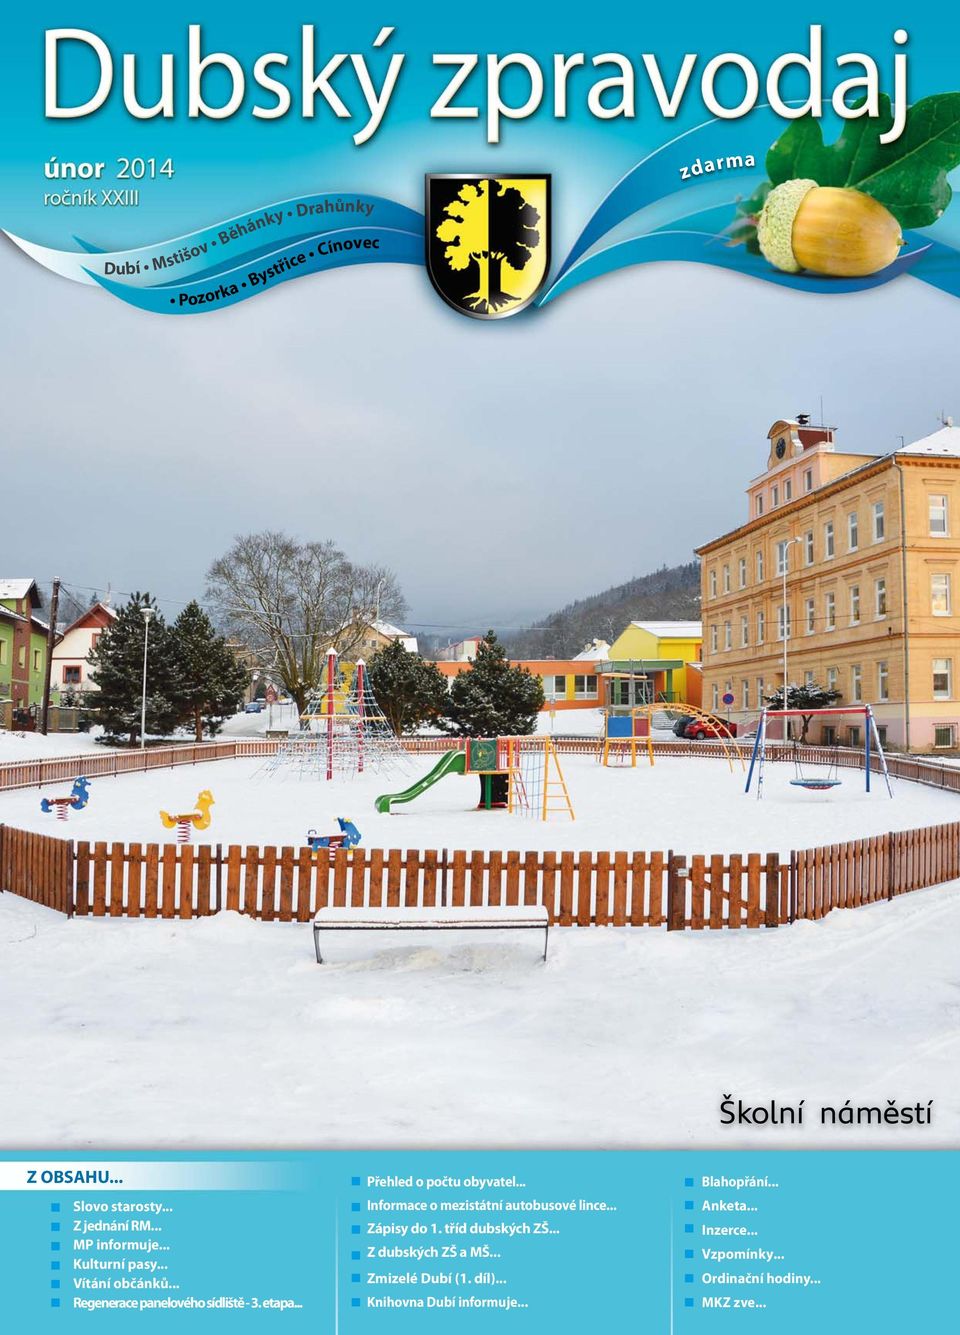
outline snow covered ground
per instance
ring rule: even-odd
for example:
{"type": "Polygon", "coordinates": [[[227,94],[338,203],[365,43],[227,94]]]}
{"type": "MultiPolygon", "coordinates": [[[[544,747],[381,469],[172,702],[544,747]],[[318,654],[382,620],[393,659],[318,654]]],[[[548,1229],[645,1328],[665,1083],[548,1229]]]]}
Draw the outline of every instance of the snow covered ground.
{"type": "MultiPolygon", "coordinates": [[[[791,787],[792,765],[767,765],[764,800],[743,793],[744,775],[738,767],[733,773],[722,758],[659,758],[652,769],[644,759],[635,767],[602,767],[590,756],[561,757],[577,821],[555,816],[546,823],[500,811],[476,811],[480,783],[475,776],[447,776],[415,800],[381,816],[373,805],[377,794],[400,791],[432,768],[438,756],[422,755],[408,757],[405,770],[333,781],[265,775],[261,759],[215,762],[91,780],[89,805],[62,824],[41,813],[37,788],[0,793],[0,820],[18,827],[89,840],[169,841],[174,834],[162,828],[158,812],[191,810],[200,791],[209,787],[215,798],[211,827],[194,835],[195,842],[300,845],[310,827],[322,833],[335,830],[337,815],[356,821],[367,847],[502,849],[674,850],[687,853],[782,851],[960,819],[960,797],[905,781],[894,782],[894,801],[879,782],[868,796],[860,771],[845,771],[841,787],[819,794],[791,787]]],[[[69,789],[69,783],[46,787],[46,793],[69,789]]]]}
{"type": "Polygon", "coordinates": [[[329,965],[316,966],[308,926],[260,923],[229,914],[192,922],[67,919],[9,894],[0,895],[0,1010],[7,1016],[0,1067],[0,1142],[6,1147],[528,1147],[617,1148],[657,1146],[929,1147],[955,1145],[960,1134],[960,977],[955,944],[960,934],[960,883],[776,931],[673,933],[650,929],[555,930],[546,966],[531,934],[340,935],[329,944],[329,965]],[[848,1097],[860,1104],[935,1100],[933,1129],[821,1130],[814,1116],[820,1100],[840,1104],[848,1097]],[[810,1121],[804,1128],[721,1129],[718,1102],[727,1094],[753,1102],[805,1099],[810,1121]]]}
{"type": "Polygon", "coordinates": [[[105,750],[95,739],[102,730],[98,728],[86,733],[51,733],[45,736],[36,732],[21,732],[0,730],[0,763],[77,755],[105,750]]]}

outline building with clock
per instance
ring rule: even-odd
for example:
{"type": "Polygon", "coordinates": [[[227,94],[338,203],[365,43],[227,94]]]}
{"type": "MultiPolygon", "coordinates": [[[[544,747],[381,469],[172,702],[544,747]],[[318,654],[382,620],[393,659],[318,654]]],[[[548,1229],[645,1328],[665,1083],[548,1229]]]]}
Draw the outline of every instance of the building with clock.
{"type": "MultiPolygon", "coordinates": [[[[767,434],[765,467],[747,486],[747,518],[739,527],[702,545],[703,707],[720,709],[724,694],[734,695],[733,716],[744,721],[757,714],[765,698],[782,685],[784,637],[786,641],[789,684],[815,683],[840,693],[839,705],[871,703],[885,744],[914,750],[955,749],[960,743],[960,609],[954,605],[960,594],[960,431],[948,418],[934,434],[886,454],[847,453],[837,448],[834,429],[801,417],[777,420],[767,434]]],[[[862,721],[853,717],[815,725],[813,740],[861,743],[862,721]]]]}

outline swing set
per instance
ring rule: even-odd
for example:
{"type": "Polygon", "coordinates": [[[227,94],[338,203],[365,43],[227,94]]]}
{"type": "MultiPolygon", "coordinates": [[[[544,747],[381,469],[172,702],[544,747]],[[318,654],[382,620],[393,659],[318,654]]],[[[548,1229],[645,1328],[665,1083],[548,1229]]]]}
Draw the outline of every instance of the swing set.
{"type": "MultiPolygon", "coordinates": [[[[756,773],[756,797],[762,798],[768,721],[773,718],[797,717],[807,719],[841,715],[860,717],[864,722],[864,758],[865,792],[870,793],[873,756],[876,755],[880,772],[884,779],[888,795],[893,798],[886,759],[871,705],[814,709],[764,709],[760,716],[746,780],[745,793],[749,793],[756,773]]],[[[794,777],[789,784],[803,790],[817,792],[829,791],[841,785],[843,781],[840,777],[840,745],[836,742],[830,751],[826,771],[805,769],[798,740],[793,738],[794,777]]]]}

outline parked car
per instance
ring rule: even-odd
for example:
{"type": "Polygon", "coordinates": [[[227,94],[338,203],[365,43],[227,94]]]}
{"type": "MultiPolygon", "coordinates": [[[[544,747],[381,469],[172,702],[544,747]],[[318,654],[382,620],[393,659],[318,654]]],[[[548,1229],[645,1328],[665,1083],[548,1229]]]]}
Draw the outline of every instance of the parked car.
{"type": "Polygon", "coordinates": [[[710,738],[719,738],[724,739],[729,736],[736,737],[737,733],[737,725],[734,721],[730,721],[714,716],[691,719],[683,735],[689,740],[702,740],[710,738]]]}
{"type": "Polygon", "coordinates": [[[686,735],[686,731],[692,720],[689,715],[680,715],[673,723],[672,731],[677,738],[682,738],[686,735]]]}
{"type": "Polygon", "coordinates": [[[257,699],[246,704],[244,711],[246,713],[258,713],[263,712],[264,706],[263,700],[257,699]]]}

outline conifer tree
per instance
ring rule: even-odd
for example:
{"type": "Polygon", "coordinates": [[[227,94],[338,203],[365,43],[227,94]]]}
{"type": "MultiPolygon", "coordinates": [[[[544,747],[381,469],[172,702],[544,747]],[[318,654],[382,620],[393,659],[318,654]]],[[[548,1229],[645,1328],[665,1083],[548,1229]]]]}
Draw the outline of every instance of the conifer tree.
{"type": "Polygon", "coordinates": [[[193,727],[196,741],[201,741],[206,730],[211,737],[217,734],[224,718],[236,711],[242,702],[248,677],[223,636],[219,635],[207,615],[196,601],[191,601],[181,612],[172,628],[175,677],[174,686],[179,722],[193,727]]]}
{"type": "Polygon", "coordinates": [[[145,605],[154,609],[149,628],[146,703],[146,731],[165,736],[176,725],[178,713],[175,686],[172,637],[170,631],[150,594],[136,592],[103,631],[96,646],[87,657],[92,667],[91,677],[99,689],[95,699],[98,721],[110,736],[128,735],[131,746],[140,738],[144,650],[146,622],[141,610],[145,605]]]}
{"type": "Polygon", "coordinates": [[[412,731],[428,722],[436,722],[449,706],[446,681],[434,663],[426,661],[420,654],[409,652],[398,639],[377,651],[368,666],[367,677],[377,703],[393,730],[398,736],[412,731]]]}
{"type": "Polygon", "coordinates": [[[537,717],[545,699],[541,680],[526,669],[510,663],[494,631],[490,630],[479,643],[476,658],[469,668],[457,676],[451,685],[445,720],[440,723],[444,730],[461,736],[484,737],[529,735],[535,731],[537,717]]]}

